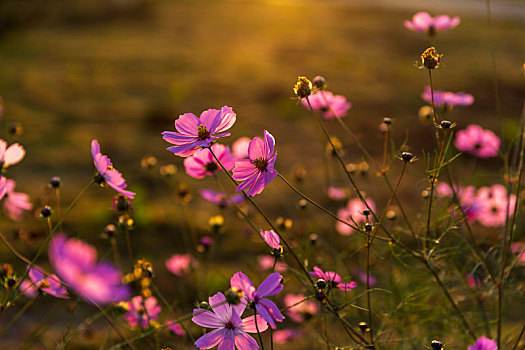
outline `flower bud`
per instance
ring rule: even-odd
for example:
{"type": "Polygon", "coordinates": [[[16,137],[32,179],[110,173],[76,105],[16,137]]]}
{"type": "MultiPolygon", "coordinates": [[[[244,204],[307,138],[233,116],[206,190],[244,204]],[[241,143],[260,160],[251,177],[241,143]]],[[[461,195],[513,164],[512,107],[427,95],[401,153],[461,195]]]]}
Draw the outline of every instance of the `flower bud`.
{"type": "Polygon", "coordinates": [[[318,279],[316,283],[316,287],[319,289],[323,289],[327,287],[327,282],[323,279],[318,279]]]}
{"type": "Polygon", "coordinates": [[[310,80],[303,76],[298,76],[298,80],[293,89],[294,93],[301,99],[305,98],[311,95],[312,93],[313,86],[310,80]]]}
{"type": "Polygon", "coordinates": [[[51,207],[47,206],[42,207],[40,211],[40,213],[43,218],[47,218],[47,217],[51,216],[52,210],[51,212],[51,207]]]}
{"type": "Polygon", "coordinates": [[[443,129],[447,129],[452,128],[456,125],[450,121],[444,120],[440,123],[440,127],[443,129]]]}
{"type": "Polygon", "coordinates": [[[371,232],[373,228],[373,225],[369,223],[366,223],[364,226],[365,233],[366,232],[371,232]]]}
{"type": "Polygon", "coordinates": [[[324,77],[317,75],[319,76],[314,77],[312,80],[313,87],[318,90],[321,90],[326,89],[327,85],[324,77]]]}
{"type": "Polygon", "coordinates": [[[392,119],[388,117],[386,117],[383,119],[383,123],[387,125],[391,125],[392,121],[392,119]]]}
{"type": "Polygon", "coordinates": [[[412,161],[414,157],[412,153],[408,152],[403,152],[401,155],[402,160],[407,163],[412,161]]]}
{"type": "Polygon", "coordinates": [[[313,245],[317,244],[318,239],[318,235],[314,233],[313,233],[309,235],[310,243],[313,245]]]}
{"type": "Polygon", "coordinates": [[[59,187],[61,183],[61,181],[60,177],[58,177],[54,176],[56,177],[52,177],[49,182],[50,187],[55,188],[55,189],[59,187]]]}
{"type": "Polygon", "coordinates": [[[431,342],[431,346],[432,350],[439,350],[443,349],[443,345],[442,342],[441,342],[437,340],[434,340],[431,342]]]}
{"type": "Polygon", "coordinates": [[[424,68],[429,69],[435,69],[439,67],[441,55],[437,53],[436,49],[433,47],[429,47],[431,48],[426,49],[421,56],[422,63],[424,68]]]}
{"type": "Polygon", "coordinates": [[[363,333],[365,332],[369,332],[371,330],[370,327],[369,327],[367,322],[361,321],[358,325],[360,329],[363,333]]]}
{"type": "Polygon", "coordinates": [[[8,133],[14,136],[18,136],[22,135],[23,131],[23,129],[22,124],[14,122],[16,123],[11,123],[8,127],[8,133]]]}

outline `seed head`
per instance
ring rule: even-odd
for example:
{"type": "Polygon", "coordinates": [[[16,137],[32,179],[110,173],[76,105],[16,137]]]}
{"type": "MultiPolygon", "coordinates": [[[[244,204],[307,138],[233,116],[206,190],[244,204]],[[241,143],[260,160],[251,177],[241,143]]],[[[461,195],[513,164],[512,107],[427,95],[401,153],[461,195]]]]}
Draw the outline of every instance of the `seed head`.
{"type": "Polygon", "coordinates": [[[314,89],[321,90],[326,89],[327,85],[324,77],[318,75],[312,79],[312,82],[314,89]]]}
{"type": "Polygon", "coordinates": [[[383,119],[383,123],[387,125],[391,125],[392,121],[392,119],[388,117],[386,117],[383,119]]]}
{"type": "Polygon", "coordinates": [[[414,161],[415,159],[412,153],[408,152],[403,152],[401,155],[401,159],[406,163],[408,163],[414,161]]]}
{"type": "Polygon", "coordinates": [[[51,188],[55,188],[55,189],[59,187],[61,183],[61,181],[60,177],[56,177],[56,176],[51,178],[49,184],[51,188]]]}
{"type": "Polygon", "coordinates": [[[316,283],[316,287],[321,290],[327,287],[327,282],[323,279],[318,279],[316,283]]]}
{"type": "Polygon", "coordinates": [[[294,93],[298,96],[299,100],[307,97],[311,95],[312,93],[313,86],[311,81],[309,80],[304,76],[300,76],[299,75],[298,80],[293,89],[294,93]]]}
{"type": "Polygon", "coordinates": [[[422,63],[423,67],[421,68],[430,69],[435,69],[439,67],[440,63],[440,59],[442,56],[442,54],[438,54],[435,48],[434,47],[430,47],[423,52],[421,56],[422,63]]]}
{"type": "Polygon", "coordinates": [[[40,213],[43,218],[47,218],[47,217],[51,216],[52,210],[51,212],[51,207],[47,206],[42,207],[40,211],[40,213]]]}
{"type": "Polygon", "coordinates": [[[441,350],[443,349],[443,345],[442,342],[441,342],[437,340],[433,340],[431,343],[431,346],[432,350],[441,350]]]}
{"type": "Polygon", "coordinates": [[[361,321],[358,325],[360,329],[363,333],[365,332],[369,332],[371,330],[370,327],[369,327],[367,322],[361,321]]]}

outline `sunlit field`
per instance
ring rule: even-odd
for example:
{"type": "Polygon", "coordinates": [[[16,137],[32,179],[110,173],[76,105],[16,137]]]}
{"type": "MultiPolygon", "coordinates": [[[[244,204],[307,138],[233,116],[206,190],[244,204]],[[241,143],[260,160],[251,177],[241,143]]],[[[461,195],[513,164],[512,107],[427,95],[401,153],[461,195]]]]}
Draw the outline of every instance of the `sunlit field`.
{"type": "Polygon", "coordinates": [[[525,158],[525,3],[503,1],[423,2],[407,1],[177,1],[115,0],[43,2],[6,0],[0,3],[0,201],[0,348],[5,349],[346,349],[463,349],[467,350],[525,349],[525,246],[522,172],[525,158]]]}

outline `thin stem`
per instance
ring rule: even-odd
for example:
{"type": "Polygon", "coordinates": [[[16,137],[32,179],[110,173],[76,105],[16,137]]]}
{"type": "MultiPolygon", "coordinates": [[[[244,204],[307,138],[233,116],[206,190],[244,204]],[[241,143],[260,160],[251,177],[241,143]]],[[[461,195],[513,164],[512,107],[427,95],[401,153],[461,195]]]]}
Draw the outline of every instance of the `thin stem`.
{"type": "MultiPolygon", "coordinates": [[[[36,298],[31,298],[19,311],[10,321],[2,330],[0,333],[0,340],[4,335],[17,320],[28,310],[31,305],[35,302],[36,298]]],[[[7,290],[6,293],[7,295],[7,290]]]]}
{"type": "Polygon", "coordinates": [[[515,350],[519,344],[520,341],[522,337],[525,332],[525,324],[524,324],[518,337],[512,349],[513,350],[515,350]]]}
{"type": "Polygon", "coordinates": [[[370,231],[367,232],[366,259],[367,259],[366,266],[366,285],[368,316],[370,331],[370,340],[373,347],[375,343],[374,338],[374,333],[372,319],[371,299],[370,282],[370,247],[372,242],[370,235],[370,231]]]}
{"type": "Polygon", "coordinates": [[[382,174],[386,174],[387,172],[387,154],[388,150],[389,132],[389,124],[385,124],[386,126],[384,141],[383,150],[383,166],[381,172],[382,174]]]}
{"type": "Polygon", "coordinates": [[[264,350],[264,345],[261,334],[259,330],[257,319],[257,310],[254,304],[254,320],[258,336],[260,344],[261,344],[261,349],[264,350]]]}
{"type": "Polygon", "coordinates": [[[277,174],[279,178],[295,192],[300,196],[333,218],[338,221],[348,226],[357,231],[359,231],[359,228],[341,219],[327,209],[322,206],[301,192],[296,188],[288,181],[278,172],[277,174]]]}
{"type": "MultiPolygon", "coordinates": [[[[56,189],[55,187],[56,203],[57,217],[60,218],[61,218],[62,214],[61,216],[60,196],[60,191],[58,187],[56,189]]],[[[61,226],[60,227],[61,229],[61,226]]]]}

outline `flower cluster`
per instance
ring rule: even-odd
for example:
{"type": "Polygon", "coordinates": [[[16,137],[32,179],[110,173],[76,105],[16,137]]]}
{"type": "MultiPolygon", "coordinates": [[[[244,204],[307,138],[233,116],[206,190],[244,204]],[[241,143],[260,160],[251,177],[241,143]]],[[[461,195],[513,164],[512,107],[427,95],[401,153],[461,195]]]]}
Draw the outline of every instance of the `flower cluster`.
{"type": "MultiPolygon", "coordinates": [[[[455,93],[446,91],[433,90],[433,95],[434,99],[433,100],[435,107],[440,107],[450,109],[457,106],[471,106],[474,102],[474,97],[470,94],[463,92],[459,92],[455,93]]],[[[430,104],[432,103],[432,94],[430,86],[426,86],[421,96],[423,100],[430,104]]]]}

